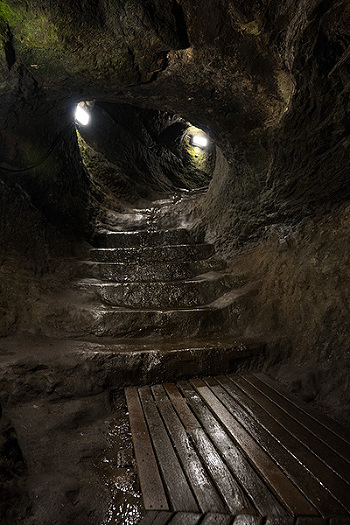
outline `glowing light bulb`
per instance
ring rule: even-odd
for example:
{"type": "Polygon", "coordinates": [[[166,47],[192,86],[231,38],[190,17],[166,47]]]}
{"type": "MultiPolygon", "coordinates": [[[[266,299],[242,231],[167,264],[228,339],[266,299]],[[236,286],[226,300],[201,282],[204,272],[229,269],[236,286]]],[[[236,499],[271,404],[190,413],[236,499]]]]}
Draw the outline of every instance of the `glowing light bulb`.
{"type": "Polygon", "coordinates": [[[83,125],[87,125],[89,123],[90,119],[90,115],[88,111],[81,106],[79,105],[77,105],[75,113],[75,117],[76,121],[83,125]]]}
{"type": "Polygon", "coordinates": [[[202,148],[205,148],[208,144],[208,140],[206,137],[198,135],[195,135],[191,137],[191,142],[193,146],[198,146],[202,148]]]}

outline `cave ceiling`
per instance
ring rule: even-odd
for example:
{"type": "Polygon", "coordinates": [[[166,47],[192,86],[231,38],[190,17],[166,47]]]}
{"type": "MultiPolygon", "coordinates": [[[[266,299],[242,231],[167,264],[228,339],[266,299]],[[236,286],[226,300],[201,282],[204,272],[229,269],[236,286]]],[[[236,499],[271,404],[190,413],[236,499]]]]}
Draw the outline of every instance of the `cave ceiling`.
{"type": "MultiPolygon", "coordinates": [[[[232,136],[239,129],[240,133],[261,127],[281,115],[289,100],[291,89],[290,76],[277,47],[273,45],[267,25],[269,8],[266,2],[186,1],[129,0],[125,1],[39,1],[11,1],[1,3],[1,30],[7,63],[2,65],[2,92],[8,90],[8,69],[18,75],[18,68],[25,68],[26,72],[47,96],[56,100],[69,99],[99,99],[113,101],[127,101],[139,105],[173,111],[215,130],[229,130],[232,136]]],[[[285,29],[280,21],[280,30],[285,29]]]]}

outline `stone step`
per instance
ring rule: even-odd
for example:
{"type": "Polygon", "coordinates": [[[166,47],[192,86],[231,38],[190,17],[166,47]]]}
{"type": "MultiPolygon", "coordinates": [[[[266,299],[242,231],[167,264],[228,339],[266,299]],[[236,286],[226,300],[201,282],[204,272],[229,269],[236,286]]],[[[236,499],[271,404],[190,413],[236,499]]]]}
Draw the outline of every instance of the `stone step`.
{"type": "Polygon", "coordinates": [[[217,334],[219,326],[220,333],[232,332],[240,328],[241,319],[256,290],[252,285],[248,284],[242,287],[228,292],[206,306],[191,308],[136,309],[121,307],[104,306],[99,303],[95,304],[89,301],[88,296],[79,304],[68,302],[64,297],[46,310],[45,315],[40,325],[32,328],[31,333],[52,337],[85,337],[89,336],[127,338],[142,337],[154,337],[163,339],[205,337],[217,334]]]}
{"type": "Polygon", "coordinates": [[[166,246],[175,245],[191,244],[193,241],[187,229],[168,229],[170,230],[146,231],[148,230],[140,231],[112,232],[108,232],[97,234],[93,240],[94,246],[102,248],[125,248],[142,247],[166,245],[166,246]]]}
{"type": "Polygon", "coordinates": [[[156,262],[158,261],[143,263],[139,262],[129,263],[102,263],[89,261],[85,261],[80,264],[77,270],[77,275],[83,277],[115,282],[131,282],[170,281],[189,279],[209,271],[216,271],[224,269],[225,265],[224,261],[215,261],[210,259],[201,261],[167,262],[156,262]]]}
{"type": "Polygon", "coordinates": [[[193,245],[186,244],[182,245],[167,246],[151,247],[129,248],[98,248],[90,250],[90,256],[91,260],[101,262],[134,262],[138,261],[142,262],[161,261],[179,261],[190,260],[194,261],[207,259],[214,254],[214,247],[209,244],[195,244],[193,245]]]}
{"type": "Polygon", "coordinates": [[[115,306],[122,306],[136,308],[184,308],[200,306],[207,304],[211,302],[231,289],[237,283],[232,275],[224,274],[217,272],[208,272],[192,280],[159,282],[139,282],[117,283],[106,282],[102,283],[99,281],[91,279],[80,280],[76,285],[85,291],[93,293],[101,299],[104,304],[115,306]]]}
{"type": "Polygon", "coordinates": [[[183,379],[196,375],[211,375],[236,371],[245,360],[253,358],[264,353],[264,343],[251,339],[214,336],[210,338],[187,341],[182,338],[178,341],[167,342],[141,339],[128,341],[101,338],[96,340],[34,337],[25,333],[24,335],[10,338],[3,338],[0,359],[0,390],[4,395],[7,404],[14,404],[26,401],[45,398],[90,396],[111,388],[115,389],[129,385],[138,385],[183,379]]]}

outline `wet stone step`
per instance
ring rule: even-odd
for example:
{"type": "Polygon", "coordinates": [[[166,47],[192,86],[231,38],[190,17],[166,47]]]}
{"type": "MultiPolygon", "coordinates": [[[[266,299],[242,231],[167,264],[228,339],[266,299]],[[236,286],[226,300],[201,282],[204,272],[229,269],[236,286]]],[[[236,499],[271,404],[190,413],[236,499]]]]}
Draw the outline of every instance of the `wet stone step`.
{"type": "MultiPolygon", "coordinates": [[[[26,336],[6,338],[2,343],[0,386],[1,392],[6,392],[6,398],[12,402],[20,403],[38,399],[38,392],[41,399],[52,399],[52,395],[64,398],[79,398],[96,394],[100,392],[136,384],[154,383],[171,380],[175,377],[180,378],[192,377],[194,369],[200,374],[216,374],[229,371],[235,371],[245,361],[265,351],[259,341],[229,338],[207,337],[203,340],[183,340],[167,342],[147,338],[130,341],[100,338],[90,339],[44,338],[26,336]],[[18,353],[20,349],[22,357],[21,367],[18,363],[18,353]]],[[[128,468],[132,462],[129,451],[123,447],[121,453],[114,455],[113,464],[117,468],[128,468]]],[[[5,522],[9,525],[15,525],[14,521],[5,522]]],[[[102,524],[98,519],[95,524],[102,524]]],[[[68,524],[76,525],[75,521],[68,524]]]]}
{"type": "Polygon", "coordinates": [[[191,260],[193,261],[206,259],[214,254],[214,247],[209,244],[199,244],[193,245],[186,244],[182,245],[166,246],[152,247],[130,248],[107,248],[91,249],[90,254],[91,260],[102,262],[130,262],[140,261],[145,262],[158,261],[176,261],[191,260]]]}
{"type": "Polygon", "coordinates": [[[250,300],[251,294],[243,289],[228,292],[212,303],[203,307],[171,309],[134,309],[122,307],[107,307],[100,304],[74,308],[58,309],[48,315],[37,332],[42,335],[59,337],[63,334],[70,337],[90,336],[105,337],[125,337],[129,338],[138,337],[180,338],[205,337],[217,333],[217,326],[224,333],[233,330],[246,307],[246,303],[250,300]]]}
{"type": "Polygon", "coordinates": [[[212,272],[202,276],[195,280],[171,282],[103,283],[95,282],[91,280],[81,280],[77,285],[86,291],[90,291],[94,293],[106,304],[117,306],[122,306],[142,308],[174,308],[202,306],[211,302],[232,288],[235,283],[231,275],[224,275],[212,272]]]}
{"type": "Polygon", "coordinates": [[[93,240],[94,246],[104,248],[125,248],[140,247],[183,244],[189,244],[193,242],[191,237],[188,231],[184,229],[171,229],[167,230],[149,231],[111,232],[102,233],[96,236],[93,240]]]}
{"type": "Polygon", "coordinates": [[[157,281],[171,281],[189,279],[197,275],[200,275],[209,271],[221,270],[225,267],[225,263],[221,261],[203,260],[204,261],[174,262],[157,262],[157,261],[145,263],[103,263],[87,261],[79,264],[79,275],[88,278],[93,278],[105,281],[124,282],[157,281]]]}

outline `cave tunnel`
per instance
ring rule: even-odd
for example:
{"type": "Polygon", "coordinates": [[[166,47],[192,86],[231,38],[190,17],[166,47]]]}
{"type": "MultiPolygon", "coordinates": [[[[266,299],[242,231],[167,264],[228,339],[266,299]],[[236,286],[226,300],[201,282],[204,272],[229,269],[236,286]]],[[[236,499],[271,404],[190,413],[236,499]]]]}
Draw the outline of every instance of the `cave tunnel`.
{"type": "Polygon", "coordinates": [[[156,0],[0,1],[0,348],[0,520],[3,525],[222,524],[294,523],[301,524],[350,523],[349,366],[350,327],[349,322],[350,0],[244,0],[156,0]],[[78,121],[77,107],[89,113],[89,123],[78,121]]]}

